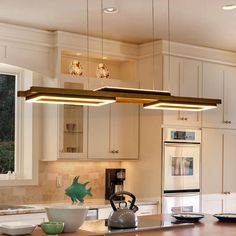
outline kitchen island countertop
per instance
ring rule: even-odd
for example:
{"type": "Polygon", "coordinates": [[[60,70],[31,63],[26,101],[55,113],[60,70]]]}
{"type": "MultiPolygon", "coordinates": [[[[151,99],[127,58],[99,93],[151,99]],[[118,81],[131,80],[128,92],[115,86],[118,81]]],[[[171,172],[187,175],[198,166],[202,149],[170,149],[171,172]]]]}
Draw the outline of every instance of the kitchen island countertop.
{"type": "MultiPolygon", "coordinates": [[[[198,223],[197,223],[192,227],[180,227],[165,229],[159,229],[147,231],[127,233],[118,234],[120,235],[133,236],[139,236],[137,235],[144,236],[185,236],[183,235],[190,236],[210,236],[208,235],[220,236],[224,235],[225,236],[231,236],[236,235],[236,223],[226,223],[220,222],[212,216],[210,215],[206,215],[204,219],[203,219],[198,223]]],[[[76,231],[78,232],[72,233],[64,233],[60,235],[62,236],[78,236],[99,235],[97,234],[80,230],[76,231]]],[[[156,220],[174,220],[168,215],[157,215],[153,216],[142,216],[147,219],[156,220]]],[[[41,229],[39,227],[30,235],[35,236],[45,236],[41,229]]],[[[0,236],[4,236],[2,235],[0,234],[0,236]]]]}

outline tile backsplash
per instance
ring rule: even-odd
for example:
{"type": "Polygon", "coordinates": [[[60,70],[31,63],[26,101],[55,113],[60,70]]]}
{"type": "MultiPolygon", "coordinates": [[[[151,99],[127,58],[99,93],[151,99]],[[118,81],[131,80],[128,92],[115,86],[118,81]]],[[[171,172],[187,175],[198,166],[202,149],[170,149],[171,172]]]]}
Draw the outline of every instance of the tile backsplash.
{"type": "Polygon", "coordinates": [[[80,175],[79,182],[83,182],[90,181],[90,182],[87,186],[88,188],[92,187],[92,191],[93,197],[88,196],[87,195],[85,199],[93,198],[98,199],[104,198],[105,184],[105,168],[121,168],[121,162],[107,162],[101,161],[103,162],[39,162],[39,186],[34,186],[0,187],[0,203],[12,203],[16,204],[29,203],[57,202],[64,201],[70,201],[70,198],[65,195],[65,189],[70,186],[74,177],[74,176],[80,175]],[[57,176],[61,176],[61,187],[56,187],[56,180],[57,176]]]}

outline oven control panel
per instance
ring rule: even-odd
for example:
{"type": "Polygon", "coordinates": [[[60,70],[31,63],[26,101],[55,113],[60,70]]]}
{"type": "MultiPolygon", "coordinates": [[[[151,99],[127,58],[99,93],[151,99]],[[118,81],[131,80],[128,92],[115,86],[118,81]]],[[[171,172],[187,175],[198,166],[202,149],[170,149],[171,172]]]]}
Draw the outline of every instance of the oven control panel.
{"type": "Polygon", "coordinates": [[[180,129],[164,128],[163,131],[163,141],[166,142],[185,142],[200,143],[201,141],[201,130],[192,130],[188,129],[184,130],[180,129]]]}

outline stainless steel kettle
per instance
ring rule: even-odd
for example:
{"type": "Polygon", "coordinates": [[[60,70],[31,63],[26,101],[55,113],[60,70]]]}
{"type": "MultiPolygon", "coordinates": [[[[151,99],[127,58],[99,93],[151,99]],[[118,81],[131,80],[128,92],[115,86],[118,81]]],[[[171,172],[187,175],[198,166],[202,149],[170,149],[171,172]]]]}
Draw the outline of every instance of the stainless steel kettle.
{"type": "Polygon", "coordinates": [[[108,219],[108,227],[117,228],[122,228],[120,229],[129,228],[133,228],[137,227],[138,221],[137,217],[135,214],[135,213],[138,209],[138,208],[135,204],[136,197],[131,193],[126,191],[119,191],[121,192],[117,192],[112,195],[111,195],[109,199],[113,210],[110,215],[108,219]],[[113,199],[120,195],[127,195],[131,197],[132,199],[129,208],[127,208],[127,202],[124,201],[120,202],[119,203],[119,207],[117,208],[114,203],[113,199]],[[121,207],[122,203],[126,204],[125,205],[125,207],[121,207]]]}

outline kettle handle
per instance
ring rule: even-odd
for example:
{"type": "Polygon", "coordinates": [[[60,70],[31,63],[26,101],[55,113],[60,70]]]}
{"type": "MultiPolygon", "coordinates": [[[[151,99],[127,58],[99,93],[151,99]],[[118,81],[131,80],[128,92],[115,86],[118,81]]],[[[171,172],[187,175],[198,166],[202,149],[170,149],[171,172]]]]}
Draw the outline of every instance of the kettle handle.
{"type": "Polygon", "coordinates": [[[127,195],[131,197],[132,199],[129,209],[130,209],[132,210],[134,206],[136,199],[136,197],[131,193],[127,191],[120,191],[118,192],[117,192],[111,195],[109,199],[112,207],[114,211],[117,211],[117,209],[114,203],[113,198],[116,196],[123,195],[127,195]]]}

